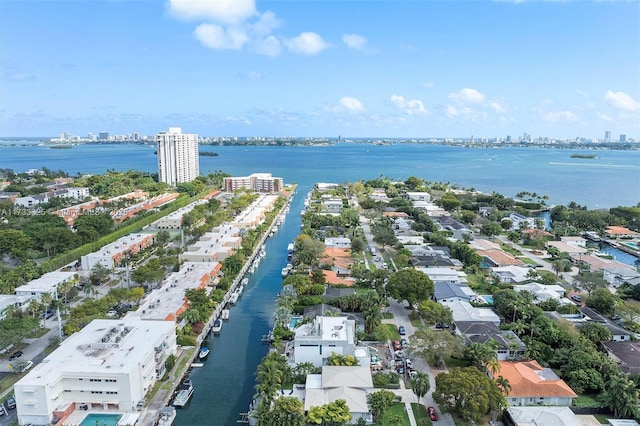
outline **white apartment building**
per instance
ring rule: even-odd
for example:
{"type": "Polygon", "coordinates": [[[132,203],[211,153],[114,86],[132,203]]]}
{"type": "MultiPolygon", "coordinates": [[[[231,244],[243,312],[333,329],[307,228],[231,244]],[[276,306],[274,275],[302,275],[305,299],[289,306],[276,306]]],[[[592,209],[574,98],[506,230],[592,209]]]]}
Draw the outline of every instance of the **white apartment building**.
{"type": "Polygon", "coordinates": [[[283,186],[283,178],[272,177],[271,173],[255,173],[245,177],[228,177],[224,178],[224,187],[226,192],[232,192],[241,189],[251,189],[258,192],[278,192],[282,190],[283,186]]]}
{"type": "Polygon", "coordinates": [[[119,320],[94,320],[79,332],[72,335],[57,349],[15,384],[14,388],[19,424],[46,425],[54,423],[64,424],[66,419],[81,407],[96,410],[116,410],[120,412],[133,412],[155,383],[165,372],[165,362],[169,355],[176,353],[176,340],[175,323],[170,321],[148,321],[137,318],[124,318],[119,320]]]}
{"type": "Polygon", "coordinates": [[[199,174],[198,134],[183,134],[181,128],[171,126],[167,132],[161,132],[156,135],[158,166],[159,181],[175,186],[179,183],[189,182],[194,180],[199,174]]]}
{"type": "Polygon", "coordinates": [[[91,271],[97,263],[108,269],[112,269],[118,265],[131,254],[136,253],[152,245],[155,241],[155,234],[151,233],[133,233],[120,238],[112,243],[104,246],[97,251],[83,256],[81,258],[82,269],[86,271],[91,271]]]}
{"type": "Polygon", "coordinates": [[[54,300],[58,298],[58,286],[66,282],[74,280],[76,277],[76,272],[54,271],[53,272],[47,273],[36,279],[16,288],[14,293],[18,296],[31,296],[40,299],[43,294],[50,294],[54,300]]]}

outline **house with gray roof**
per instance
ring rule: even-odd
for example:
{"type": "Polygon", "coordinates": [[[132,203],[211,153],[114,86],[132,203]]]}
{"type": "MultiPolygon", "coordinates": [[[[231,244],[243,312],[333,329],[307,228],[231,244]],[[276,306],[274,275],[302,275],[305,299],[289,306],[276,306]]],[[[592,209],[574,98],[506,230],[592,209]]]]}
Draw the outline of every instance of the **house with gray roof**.
{"type": "Polygon", "coordinates": [[[640,273],[635,270],[631,268],[620,266],[622,267],[607,267],[603,268],[603,277],[610,285],[614,287],[618,287],[623,284],[635,285],[640,284],[640,273]]]}
{"type": "Polygon", "coordinates": [[[465,285],[459,285],[449,282],[438,281],[434,283],[434,295],[433,297],[436,302],[448,302],[463,301],[468,302],[473,301],[476,297],[475,292],[469,287],[465,285]]]}
{"type": "Polygon", "coordinates": [[[608,355],[613,361],[617,363],[621,370],[628,374],[639,375],[640,373],[640,342],[636,341],[610,341],[608,342],[602,342],[602,346],[606,349],[608,355]]]}
{"type": "Polygon", "coordinates": [[[468,343],[489,344],[494,344],[496,348],[496,358],[501,361],[508,360],[515,360],[523,358],[526,352],[527,347],[512,330],[500,330],[493,322],[487,321],[454,321],[457,334],[463,336],[468,343]]]}

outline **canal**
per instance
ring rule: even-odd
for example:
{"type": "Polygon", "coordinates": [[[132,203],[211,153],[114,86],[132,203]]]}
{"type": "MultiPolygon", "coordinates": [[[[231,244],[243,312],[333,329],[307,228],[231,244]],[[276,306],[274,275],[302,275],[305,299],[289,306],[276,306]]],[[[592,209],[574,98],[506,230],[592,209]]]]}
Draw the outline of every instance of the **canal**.
{"type": "Polygon", "coordinates": [[[253,275],[247,275],[249,282],[237,304],[230,307],[230,319],[224,323],[221,334],[216,336],[212,335],[207,339],[212,350],[202,368],[193,368],[192,379],[195,391],[189,404],[183,409],[178,410],[175,425],[180,426],[205,425],[235,425],[241,412],[246,412],[255,393],[254,386],[254,373],[258,364],[270,347],[261,343],[261,337],[268,333],[273,323],[273,313],[276,299],[282,284],[281,269],[287,264],[287,245],[299,235],[301,221],[300,216],[305,196],[311,187],[298,186],[297,191],[290,204],[290,212],[276,234],[265,241],[267,254],[253,275]]]}

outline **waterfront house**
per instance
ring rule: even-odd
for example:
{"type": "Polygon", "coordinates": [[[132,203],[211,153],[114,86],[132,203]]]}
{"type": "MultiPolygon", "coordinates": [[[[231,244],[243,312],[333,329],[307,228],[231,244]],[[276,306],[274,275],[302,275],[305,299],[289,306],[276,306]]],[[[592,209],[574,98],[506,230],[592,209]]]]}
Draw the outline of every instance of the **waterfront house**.
{"type": "Polygon", "coordinates": [[[491,308],[478,308],[473,306],[467,302],[456,301],[454,302],[443,302],[442,305],[450,308],[451,309],[454,322],[464,321],[479,322],[487,321],[493,323],[497,326],[499,326],[501,322],[500,318],[491,308]]]}
{"type": "Polygon", "coordinates": [[[355,334],[356,328],[355,321],[340,317],[317,316],[313,322],[301,325],[295,329],[294,354],[294,361],[296,365],[305,362],[309,362],[318,367],[326,364],[326,359],[333,353],[344,355],[354,355],[356,344],[356,338],[355,334]]]}
{"type": "Polygon", "coordinates": [[[340,399],[345,400],[352,416],[351,423],[355,424],[361,417],[367,425],[372,423],[373,419],[370,413],[367,398],[367,394],[374,391],[370,368],[368,364],[361,366],[323,366],[321,374],[311,374],[307,375],[305,386],[304,409],[307,413],[312,407],[325,405],[340,399]]]}
{"type": "Polygon", "coordinates": [[[640,237],[640,233],[631,230],[622,226],[607,226],[605,230],[605,235],[609,238],[615,239],[624,238],[629,238],[640,237]]]}
{"type": "Polygon", "coordinates": [[[506,397],[510,406],[534,406],[538,405],[553,406],[571,406],[573,399],[578,396],[572,389],[549,368],[544,368],[535,361],[514,362],[508,361],[499,361],[500,369],[498,374],[508,380],[511,388],[506,397]]]}
{"type": "Polygon", "coordinates": [[[623,284],[634,285],[640,284],[640,273],[634,269],[630,267],[624,266],[612,266],[603,268],[603,278],[607,281],[610,286],[614,287],[618,287],[623,284]]]}
{"type": "Polygon", "coordinates": [[[511,230],[518,230],[522,228],[535,228],[535,218],[531,217],[527,217],[515,212],[510,214],[508,218],[512,223],[511,230]]]}
{"type": "Polygon", "coordinates": [[[351,249],[351,239],[344,237],[327,237],[324,241],[325,247],[330,248],[351,249]]]}

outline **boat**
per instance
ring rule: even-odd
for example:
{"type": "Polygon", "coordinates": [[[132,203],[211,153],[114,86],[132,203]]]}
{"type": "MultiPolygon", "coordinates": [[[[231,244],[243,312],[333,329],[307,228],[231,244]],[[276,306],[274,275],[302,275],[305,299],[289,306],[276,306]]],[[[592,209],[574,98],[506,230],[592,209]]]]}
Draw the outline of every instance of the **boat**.
{"type": "Polygon", "coordinates": [[[199,352],[198,357],[201,360],[205,360],[209,354],[210,352],[210,350],[206,347],[202,347],[199,352]]]}
{"type": "Polygon", "coordinates": [[[261,249],[259,253],[259,255],[262,259],[263,258],[266,256],[266,251],[263,249],[261,249]]]}
{"type": "Polygon", "coordinates": [[[245,287],[239,286],[234,290],[234,293],[238,294],[238,297],[240,297],[243,292],[244,288],[245,287]]]}
{"type": "Polygon", "coordinates": [[[213,334],[219,334],[221,333],[222,325],[223,324],[221,320],[220,319],[216,319],[213,324],[212,329],[213,334]]]}
{"type": "Polygon", "coordinates": [[[284,278],[288,276],[289,272],[289,269],[285,267],[286,268],[282,268],[281,272],[281,276],[284,278]]]}
{"type": "Polygon", "coordinates": [[[253,265],[248,269],[248,273],[253,274],[255,271],[255,267],[253,265]]]}
{"type": "Polygon", "coordinates": [[[245,286],[249,283],[249,279],[245,277],[245,279],[244,277],[241,281],[241,285],[245,286]]]}
{"type": "Polygon", "coordinates": [[[173,402],[173,406],[177,408],[183,408],[189,401],[194,391],[192,383],[190,379],[186,379],[181,388],[177,393],[175,397],[173,402]]]}
{"type": "Polygon", "coordinates": [[[162,409],[157,425],[158,426],[170,426],[174,423],[176,416],[176,412],[175,407],[171,406],[162,409]]]}
{"type": "Polygon", "coordinates": [[[221,319],[224,320],[228,320],[230,316],[230,311],[227,309],[223,309],[221,312],[221,319]]]}
{"type": "Polygon", "coordinates": [[[274,226],[272,229],[272,231],[273,233],[277,233],[278,231],[278,226],[274,226]]]}
{"type": "Polygon", "coordinates": [[[229,303],[233,305],[234,305],[237,303],[239,296],[239,294],[235,292],[234,292],[230,294],[229,303]]]}

